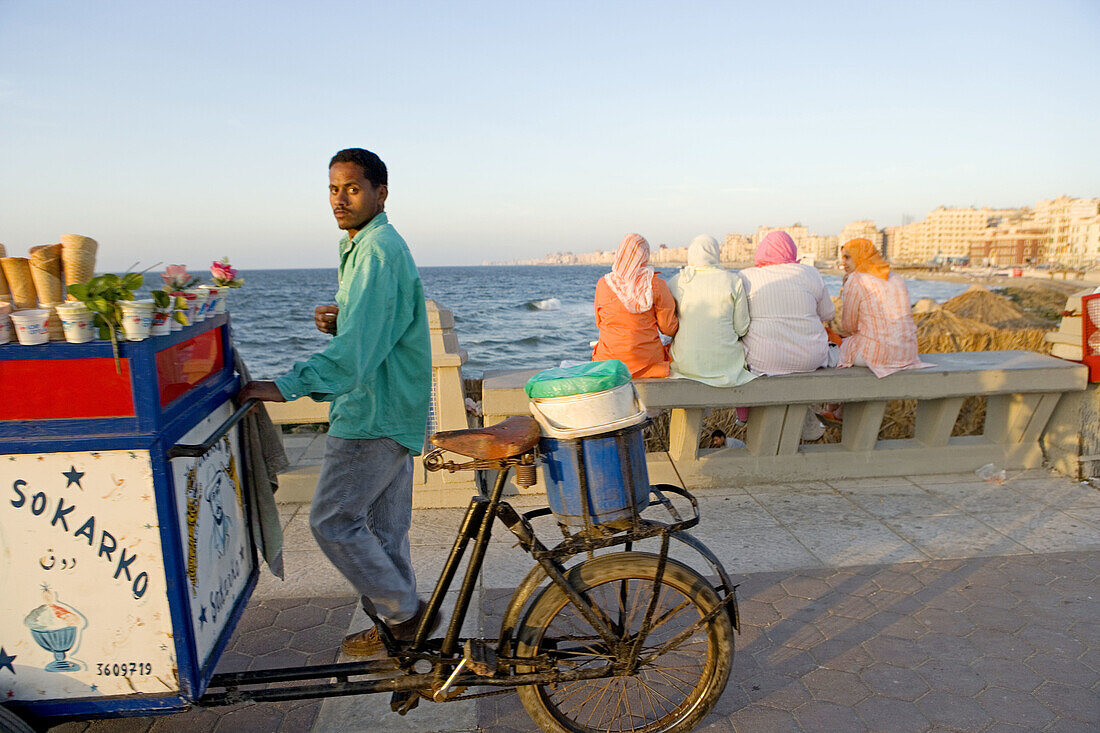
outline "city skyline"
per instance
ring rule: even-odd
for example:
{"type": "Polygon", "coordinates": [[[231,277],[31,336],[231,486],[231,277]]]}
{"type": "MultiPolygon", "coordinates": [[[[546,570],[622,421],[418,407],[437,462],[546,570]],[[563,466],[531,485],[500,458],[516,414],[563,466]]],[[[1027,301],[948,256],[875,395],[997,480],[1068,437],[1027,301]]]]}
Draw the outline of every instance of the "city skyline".
{"type": "Polygon", "coordinates": [[[800,222],[816,232],[836,232],[853,219],[897,226],[940,205],[1015,208],[1061,194],[1084,198],[1100,194],[1100,149],[1095,144],[1100,101],[1094,93],[1100,8],[1096,3],[794,3],[776,7],[743,3],[687,2],[672,13],[661,3],[408,3],[395,6],[323,1],[305,7],[289,3],[8,2],[0,5],[0,236],[13,256],[72,232],[99,240],[101,270],[179,261],[195,267],[227,255],[241,268],[330,266],[339,236],[326,201],[326,162],[340,147],[363,146],[378,152],[391,170],[388,213],[421,265],[455,265],[533,257],[559,249],[611,249],[631,230],[656,242],[683,243],[699,233],[752,232],[760,225],[800,222]],[[362,28],[360,43],[333,29],[362,28]]]}

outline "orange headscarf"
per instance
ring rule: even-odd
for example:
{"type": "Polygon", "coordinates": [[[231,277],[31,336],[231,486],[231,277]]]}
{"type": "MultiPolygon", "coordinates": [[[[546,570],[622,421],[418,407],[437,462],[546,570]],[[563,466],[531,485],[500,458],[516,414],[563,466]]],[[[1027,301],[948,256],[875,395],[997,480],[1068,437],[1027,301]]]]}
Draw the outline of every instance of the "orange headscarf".
{"type": "Polygon", "coordinates": [[[646,239],[638,234],[629,234],[622,241],[618,247],[611,272],[605,275],[604,279],[629,313],[644,313],[653,307],[653,292],[652,281],[655,271],[647,266],[650,253],[650,246],[646,239]]]}
{"type": "Polygon", "coordinates": [[[851,259],[856,271],[870,274],[884,280],[888,279],[890,269],[888,264],[870,241],[863,238],[857,238],[849,241],[843,245],[843,250],[851,259]]]}

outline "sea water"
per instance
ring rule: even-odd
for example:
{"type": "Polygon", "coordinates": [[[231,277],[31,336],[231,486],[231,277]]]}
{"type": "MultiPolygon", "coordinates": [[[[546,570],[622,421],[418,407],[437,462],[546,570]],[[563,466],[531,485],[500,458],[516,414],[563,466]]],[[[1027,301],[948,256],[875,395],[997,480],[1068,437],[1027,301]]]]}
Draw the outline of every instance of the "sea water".
{"type": "MultiPolygon", "coordinates": [[[[598,337],[593,310],[596,283],[609,269],[604,266],[495,266],[491,267],[422,267],[420,272],[426,296],[454,314],[456,336],[469,357],[463,368],[464,377],[479,378],[489,369],[554,367],[563,360],[585,360],[591,357],[589,343],[598,337]]],[[[285,373],[293,364],[324,348],[330,337],[315,330],[312,312],[317,305],[333,302],[337,286],[337,269],[241,270],[244,287],[230,291],[229,302],[234,340],[254,379],[270,379],[285,373]]],[[[906,280],[912,302],[926,297],[941,302],[966,290],[968,284],[925,280],[906,280]]],[[[839,295],[841,278],[825,274],[824,279],[831,295],[839,295]]],[[[159,287],[160,277],[152,273],[146,275],[146,287],[159,287]]],[[[677,267],[664,267],[659,272],[666,280],[678,271],[677,267]]]]}

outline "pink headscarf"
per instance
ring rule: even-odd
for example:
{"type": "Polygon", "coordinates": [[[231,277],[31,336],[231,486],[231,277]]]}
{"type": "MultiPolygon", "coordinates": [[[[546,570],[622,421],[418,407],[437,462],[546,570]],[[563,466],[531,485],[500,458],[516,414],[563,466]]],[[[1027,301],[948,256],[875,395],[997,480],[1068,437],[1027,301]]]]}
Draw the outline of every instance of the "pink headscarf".
{"type": "Polygon", "coordinates": [[[777,230],[768,233],[757,247],[755,255],[755,265],[758,267],[770,265],[792,263],[797,262],[797,248],[791,237],[785,231],[777,230]]]}
{"type": "Polygon", "coordinates": [[[653,307],[653,296],[652,279],[655,273],[654,269],[647,266],[650,253],[650,246],[646,239],[638,234],[629,234],[622,241],[617,249],[612,271],[603,278],[628,312],[635,313],[644,313],[653,307]]]}

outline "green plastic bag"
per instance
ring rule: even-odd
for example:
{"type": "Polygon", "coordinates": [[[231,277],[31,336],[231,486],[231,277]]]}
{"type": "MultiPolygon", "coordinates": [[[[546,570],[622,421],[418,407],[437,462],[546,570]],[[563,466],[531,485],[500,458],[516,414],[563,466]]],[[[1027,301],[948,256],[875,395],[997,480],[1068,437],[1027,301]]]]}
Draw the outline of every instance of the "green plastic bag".
{"type": "Polygon", "coordinates": [[[630,382],[631,375],[626,365],[618,359],[592,362],[570,367],[543,370],[529,379],[525,386],[525,392],[531,398],[544,398],[561,397],[598,392],[614,388],[630,382]]]}

